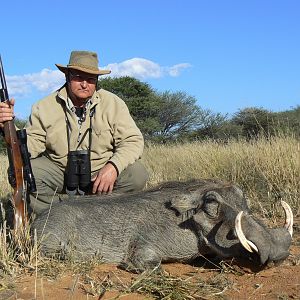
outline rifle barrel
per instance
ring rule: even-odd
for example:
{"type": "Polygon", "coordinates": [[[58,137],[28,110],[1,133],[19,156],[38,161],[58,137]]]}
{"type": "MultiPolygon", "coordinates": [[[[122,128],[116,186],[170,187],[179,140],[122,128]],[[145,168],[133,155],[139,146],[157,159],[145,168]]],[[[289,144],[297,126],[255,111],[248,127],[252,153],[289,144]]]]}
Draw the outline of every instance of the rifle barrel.
{"type": "Polygon", "coordinates": [[[0,79],[1,85],[0,94],[1,102],[5,102],[9,100],[9,97],[6,82],[4,74],[4,70],[2,62],[1,55],[0,56],[0,79]]]}

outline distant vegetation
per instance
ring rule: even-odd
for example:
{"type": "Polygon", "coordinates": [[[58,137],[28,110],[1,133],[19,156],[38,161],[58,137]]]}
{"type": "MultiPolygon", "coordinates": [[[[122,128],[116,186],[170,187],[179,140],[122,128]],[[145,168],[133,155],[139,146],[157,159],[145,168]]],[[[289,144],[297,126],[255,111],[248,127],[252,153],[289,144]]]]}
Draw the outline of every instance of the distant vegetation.
{"type": "Polygon", "coordinates": [[[131,77],[121,77],[119,78],[107,78],[99,80],[99,86],[116,94],[122,98],[127,104],[131,113],[139,127],[143,133],[147,141],[158,142],[188,141],[212,139],[226,141],[232,139],[242,138],[251,139],[260,136],[270,137],[279,134],[277,133],[291,134],[296,137],[300,137],[300,106],[294,108],[283,112],[273,112],[260,108],[250,107],[237,111],[232,117],[201,108],[197,103],[197,99],[182,91],[174,92],[166,91],[161,93],[157,92],[149,85],[131,77]]]}
{"type": "MultiPolygon", "coordinates": [[[[1,133],[1,130],[0,133],[0,153],[6,152],[5,151],[6,147],[5,144],[3,137],[1,133]]],[[[15,119],[15,123],[18,128],[24,128],[24,125],[25,127],[27,121],[25,120],[15,119]]]]}
{"type": "MultiPolygon", "coordinates": [[[[141,130],[147,142],[158,142],[160,143],[200,141],[211,139],[226,142],[233,139],[243,139],[250,140],[263,136],[267,138],[281,134],[287,134],[299,138],[300,136],[300,105],[287,111],[279,112],[273,112],[262,108],[252,107],[245,108],[238,111],[230,117],[227,115],[201,108],[197,103],[197,99],[182,91],[173,92],[169,91],[157,92],[148,84],[131,77],[122,77],[118,78],[108,78],[100,79],[98,86],[103,88],[116,94],[126,102],[131,113],[137,124],[141,130]]],[[[27,120],[16,120],[20,127],[24,126],[27,120]]],[[[0,151],[4,149],[4,144],[2,139],[0,139],[0,151]]]]}

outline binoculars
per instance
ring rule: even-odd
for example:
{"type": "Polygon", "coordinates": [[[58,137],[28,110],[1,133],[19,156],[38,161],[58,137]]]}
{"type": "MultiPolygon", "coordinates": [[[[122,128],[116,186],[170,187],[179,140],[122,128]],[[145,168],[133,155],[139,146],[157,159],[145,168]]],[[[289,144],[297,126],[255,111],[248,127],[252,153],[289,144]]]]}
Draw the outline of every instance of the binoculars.
{"type": "Polygon", "coordinates": [[[74,195],[78,193],[83,194],[88,193],[90,187],[91,181],[91,171],[90,152],[87,150],[78,150],[74,151],[70,151],[68,154],[68,158],[66,172],[66,193],[74,195]]]}

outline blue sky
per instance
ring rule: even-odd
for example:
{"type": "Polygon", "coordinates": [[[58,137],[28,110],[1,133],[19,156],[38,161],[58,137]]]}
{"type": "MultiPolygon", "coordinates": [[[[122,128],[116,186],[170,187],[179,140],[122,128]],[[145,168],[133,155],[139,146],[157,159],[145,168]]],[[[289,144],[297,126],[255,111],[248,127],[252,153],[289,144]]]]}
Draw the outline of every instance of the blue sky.
{"type": "Polygon", "coordinates": [[[210,0],[112,0],[108,1],[96,0],[79,1],[57,0],[22,1],[1,2],[1,33],[0,52],[4,66],[10,96],[16,99],[16,114],[20,117],[28,117],[32,104],[58,87],[63,83],[63,75],[55,68],[55,63],[67,64],[71,50],[89,50],[98,52],[101,68],[108,68],[112,70],[112,76],[130,75],[148,83],[157,91],[183,91],[196,98],[200,107],[216,112],[232,114],[246,107],[260,107],[273,111],[287,110],[300,105],[300,1],[258,0],[210,0]]]}

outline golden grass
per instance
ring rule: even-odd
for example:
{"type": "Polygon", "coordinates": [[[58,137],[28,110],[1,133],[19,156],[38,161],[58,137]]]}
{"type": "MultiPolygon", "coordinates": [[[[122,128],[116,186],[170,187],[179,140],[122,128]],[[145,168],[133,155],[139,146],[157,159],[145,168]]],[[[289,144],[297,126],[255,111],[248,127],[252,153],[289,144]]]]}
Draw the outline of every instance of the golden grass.
{"type": "Polygon", "coordinates": [[[11,188],[8,182],[7,175],[8,163],[8,159],[6,155],[2,154],[0,154],[0,198],[4,197],[5,196],[9,193],[11,192],[11,188]]]}
{"type": "Polygon", "coordinates": [[[169,145],[148,145],[145,150],[143,161],[150,173],[149,187],[155,185],[161,182],[172,180],[185,180],[193,178],[216,178],[236,183],[244,189],[250,200],[250,205],[262,207],[273,206],[278,199],[286,200],[293,208],[295,213],[299,213],[300,205],[300,142],[292,137],[275,137],[268,140],[262,138],[251,142],[243,141],[233,141],[226,143],[220,143],[211,141],[169,145]]]}

